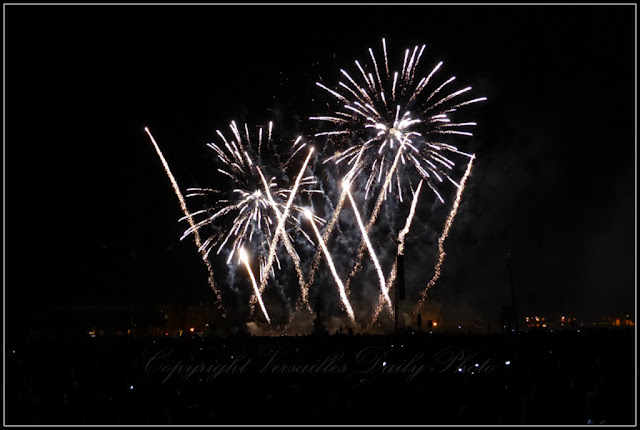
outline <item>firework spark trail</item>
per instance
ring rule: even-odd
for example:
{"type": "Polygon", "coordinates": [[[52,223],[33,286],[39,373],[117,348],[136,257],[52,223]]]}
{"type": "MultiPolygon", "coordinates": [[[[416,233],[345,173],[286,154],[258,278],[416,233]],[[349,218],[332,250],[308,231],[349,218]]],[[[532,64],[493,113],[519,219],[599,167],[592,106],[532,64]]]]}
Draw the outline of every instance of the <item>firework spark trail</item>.
{"type": "MultiPolygon", "coordinates": [[[[347,196],[346,190],[343,186],[342,189],[341,194],[337,205],[334,210],[332,217],[327,226],[322,236],[325,243],[327,243],[332,232],[339,218],[339,216],[342,210],[347,196]]],[[[315,274],[319,265],[321,256],[321,248],[317,248],[316,252],[313,259],[307,280],[307,288],[309,289],[315,281],[315,274]]],[[[357,167],[362,151],[360,151],[351,170],[347,173],[343,179],[343,181],[350,181],[353,176],[356,172],[357,167]]],[[[347,284],[346,288],[347,294],[349,290],[347,284]]]]}
{"type": "Polygon", "coordinates": [[[435,285],[441,274],[441,269],[446,253],[444,250],[444,243],[448,235],[454,219],[456,215],[466,183],[468,176],[470,175],[475,155],[472,155],[464,175],[459,185],[459,188],[454,203],[445,223],[443,232],[438,241],[439,256],[434,270],[435,272],[432,278],[428,283],[426,288],[422,291],[421,296],[414,312],[416,315],[426,299],[428,290],[435,285]]]}
{"type": "Polygon", "coordinates": [[[264,291],[266,284],[275,256],[277,244],[281,234],[283,233],[284,225],[285,221],[289,215],[289,211],[301,181],[304,175],[304,172],[313,153],[314,149],[315,148],[311,147],[308,155],[295,181],[295,183],[281,217],[278,223],[270,246],[268,258],[263,270],[260,282],[260,294],[264,291]]]}
{"type": "Polygon", "coordinates": [[[388,56],[387,57],[386,42],[384,38],[382,40],[384,57],[385,59],[385,66],[387,78],[389,75],[388,56]]]}
{"type": "Polygon", "coordinates": [[[306,215],[310,222],[318,240],[321,248],[325,256],[336,283],[338,285],[340,297],[344,307],[347,312],[352,323],[355,325],[355,317],[351,306],[347,297],[345,287],[340,278],[336,270],[330,254],[313,220],[313,216],[311,212],[307,210],[306,215]]]}
{"type": "Polygon", "coordinates": [[[254,276],[248,261],[248,257],[244,248],[240,248],[240,257],[246,268],[251,280],[254,291],[254,295],[256,295],[258,299],[261,308],[266,319],[269,324],[271,324],[271,322],[265,306],[260,293],[259,292],[257,284],[254,276]]]}
{"type": "MultiPolygon", "coordinates": [[[[300,264],[300,258],[292,245],[286,232],[282,230],[281,237],[289,254],[293,261],[298,278],[301,290],[301,304],[304,304],[310,312],[312,310],[308,301],[308,290],[300,264]]],[[[260,169],[256,167],[264,186],[267,197],[279,222],[283,216],[278,208],[272,196],[267,182],[260,169]]],[[[296,312],[300,309],[297,305],[296,312]]]]}
{"type": "MultiPolygon", "coordinates": [[[[368,235],[371,228],[374,224],[380,211],[381,206],[385,198],[387,190],[402,154],[405,144],[404,140],[399,147],[392,166],[388,172],[373,210],[365,228],[366,235],[368,235]]],[[[362,265],[362,258],[366,244],[363,236],[356,255],[356,262],[345,284],[346,288],[348,289],[352,279],[359,271],[362,265]]]]}
{"type": "MultiPolygon", "coordinates": [[[[398,235],[398,244],[397,255],[404,255],[405,238],[409,231],[413,218],[414,218],[419,196],[424,180],[421,180],[416,189],[413,198],[409,214],[405,222],[405,226],[398,235]]],[[[389,276],[387,280],[387,291],[390,291],[397,275],[397,259],[395,260],[389,276]]],[[[380,296],[372,318],[372,324],[376,321],[381,311],[384,298],[382,294],[380,296]]]]}
{"type": "Polygon", "coordinates": [[[406,235],[408,234],[415,212],[418,200],[422,185],[425,180],[421,180],[416,189],[411,206],[409,215],[406,221],[405,226],[398,236],[398,255],[404,255],[404,247],[406,235]]]}
{"type": "Polygon", "coordinates": [[[389,310],[393,314],[393,309],[390,297],[389,297],[383,273],[367,233],[363,224],[356,204],[349,190],[349,184],[344,184],[349,199],[352,205],[353,210],[355,214],[357,223],[360,229],[371,259],[377,272],[380,284],[380,289],[389,310]]]}
{"type": "MultiPolygon", "coordinates": [[[[326,228],[322,236],[322,240],[327,243],[329,238],[338,219],[341,211],[344,205],[346,198],[346,190],[343,189],[338,203],[334,211],[333,215],[326,228]]],[[[315,278],[315,274],[317,270],[322,254],[322,250],[319,246],[315,253],[311,266],[307,279],[307,289],[310,289],[314,282],[315,278]]]]}
{"type": "Polygon", "coordinates": [[[216,297],[218,304],[218,308],[223,311],[223,316],[226,316],[222,303],[220,292],[215,284],[214,278],[213,269],[208,259],[207,254],[202,247],[201,240],[192,217],[186,205],[186,203],[175,178],[172,173],[166,160],[157,143],[151,133],[147,126],[145,127],[145,131],[149,136],[162,163],[166,173],[169,178],[175,193],[178,198],[182,210],[191,227],[195,229],[194,234],[194,241],[201,255],[208,272],[208,282],[216,297]]]}

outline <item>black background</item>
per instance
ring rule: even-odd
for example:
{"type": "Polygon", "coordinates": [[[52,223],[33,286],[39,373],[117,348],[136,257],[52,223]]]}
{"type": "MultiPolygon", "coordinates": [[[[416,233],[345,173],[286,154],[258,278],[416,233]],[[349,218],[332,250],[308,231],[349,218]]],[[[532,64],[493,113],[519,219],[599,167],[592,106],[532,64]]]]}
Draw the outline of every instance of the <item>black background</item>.
{"type": "Polygon", "coordinates": [[[7,306],[35,309],[55,303],[135,303],[187,301],[207,295],[206,273],[192,244],[178,241],[183,228],[176,220],[183,214],[143,128],[150,127],[182,187],[204,183],[214,162],[205,144],[232,119],[263,123],[273,116],[279,129],[297,131],[302,120],[318,112],[320,92],[314,83],[319,77],[335,76],[339,68],[363,57],[386,36],[390,54],[426,42],[428,58],[444,60],[448,72],[489,100],[475,109],[478,125],[476,137],[478,159],[461,212],[449,239],[445,275],[450,286],[443,298],[464,312],[491,312],[510,301],[504,263],[506,235],[511,243],[518,298],[524,312],[571,312],[593,318],[612,312],[632,312],[634,299],[635,207],[635,153],[634,6],[28,6],[7,6],[5,33],[6,290],[7,306]]]}

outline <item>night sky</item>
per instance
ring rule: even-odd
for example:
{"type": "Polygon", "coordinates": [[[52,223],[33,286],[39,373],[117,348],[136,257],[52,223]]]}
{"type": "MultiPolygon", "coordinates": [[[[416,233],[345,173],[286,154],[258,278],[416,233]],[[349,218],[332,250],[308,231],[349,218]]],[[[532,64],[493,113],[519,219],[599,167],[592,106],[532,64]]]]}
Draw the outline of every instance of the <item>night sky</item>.
{"type": "MultiPolygon", "coordinates": [[[[425,58],[444,61],[447,73],[489,100],[471,108],[478,125],[472,143],[478,158],[449,240],[443,277],[435,293],[450,311],[493,318],[511,300],[505,265],[506,242],[510,242],[519,313],[573,313],[588,320],[615,312],[632,313],[635,301],[635,6],[349,6],[231,6],[29,7],[6,6],[6,307],[38,309],[53,304],[123,304],[187,302],[210,296],[201,260],[190,241],[181,241],[180,207],[143,127],[151,128],[182,188],[207,184],[216,163],[206,144],[233,119],[262,124],[273,118],[277,129],[292,135],[306,130],[305,119],[320,112],[327,97],[314,84],[319,75],[328,80],[357,58],[366,59],[369,46],[379,49],[381,37],[387,37],[390,56],[425,42],[425,58]]],[[[426,281],[430,274],[420,265],[407,261],[408,282],[426,281]]]]}

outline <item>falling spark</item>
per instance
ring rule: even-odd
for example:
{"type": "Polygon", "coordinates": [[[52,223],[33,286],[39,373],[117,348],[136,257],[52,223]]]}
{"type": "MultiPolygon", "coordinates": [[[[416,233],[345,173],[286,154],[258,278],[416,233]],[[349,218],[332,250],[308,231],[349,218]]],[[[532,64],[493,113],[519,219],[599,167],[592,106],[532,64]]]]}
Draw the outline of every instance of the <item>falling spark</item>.
{"type": "MultiPolygon", "coordinates": [[[[175,178],[172,173],[166,160],[157,143],[151,133],[148,127],[145,127],[145,131],[149,136],[162,163],[166,173],[169,178],[175,193],[178,198],[182,210],[191,227],[195,226],[193,219],[188,209],[184,198],[175,178]]],[[[202,245],[200,236],[196,230],[194,234],[194,241],[200,253],[208,272],[208,282],[216,297],[218,305],[218,308],[222,310],[224,316],[226,316],[222,303],[220,292],[215,284],[213,270],[206,253],[202,249],[202,245]]]]}
{"type": "MultiPolygon", "coordinates": [[[[332,217],[326,227],[321,240],[325,243],[327,242],[336,224],[346,199],[346,190],[343,189],[338,203],[335,209],[332,217]]],[[[315,279],[315,275],[320,261],[322,248],[320,247],[316,250],[307,278],[307,292],[313,284],[315,279]]]]}
{"type": "Polygon", "coordinates": [[[260,293],[264,291],[268,277],[275,255],[277,243],[283,230],[285,221],[289,215],[289,211],[302,179],[306,168],[315,148],[310,147],[309,153],[303,164],[297,177],[295,183],[281,217],[278,223],[269,249],[269,253],[260,282],[260,293]]]}
{"type": "Polygon", "coordinates": [[[385,60],[385,65],[387,77],[389,76],[388,57],[387,58],[386,42],[384,38],[382,40],[384,56],[385,60]]]}
{"type": "Polygon", "coordinates": [[[412,202],[409,215],[406,220],[404,228],[401,231],[398,237],[398,255],[404,255],[404,247],[406,235],[407,235],[411,226],[412,221],[415,215],[415,212],[422,185],[425,180],[421,180],[416,189],[412,202]]]}
{"type": "MultiPolygon", "coordinates": [[[[305,305],[310,312],[312,310],[308,301],[308,290],[300,264],[300,259],[289,239],[288,235],[283,230],[280,235],[280,237],[283,241],[287,250],[293,261],[298,278],[301,290],[301,303],[305,305]]],[[[278,208],[271,194],[266,180],[260,169],[257,169],[263,183],[265,192],[270,203],[276,215],[279,222],[283,219],[283,215],[278,208]]]]}
{"type": "MultiPolygon", "coordinates": [[[[368,235],[372,227],[375,223],[386,194],[387,189],[393,176],[404,147],[404,142],[401,143],[391,168],[387,173],[384,184],[373,209],[365,230],[366,235],[368,235]]],[[[356,256],[356,261],[345,284],[348,290],[350,283],[353,278],[359,271],[362,266],[362,259],[366,245],[364,238],[364,236],[360,243],[356,256]]]]}
{"type": "MultiPolygon", "coordinates": [[[[404,255],[405,240],[411,226],[415,213],[421,189],[424,181],[421,180],[416,189],[413,198],[409,214],[405,222],[405,226],[398,235],[398,244],[397,255],[404,255]]],[[[394,263],[387,281],[387,291],[390,291],[397,275],[397,258],[394,263]]],[[[381,312],[385,297],[381,293],[372,318],[372,324],[376,321],[380,312],[381,312]]]]}
{"type": "Polygon", "coordinates": [[[246,268],[251,280],[254,291],[254,293],[258,299],[261,308],[266,319],[269,324],[271,324],[271,322],[265,306],[260,292],[257,285],[256,280],[249,264],[247,254],[244,248],[240,248],[240,257],[246,268]]]}
{"type": "Polygon", "coordinates": [[[345,288],[336,270],[331,256],[313,220],[313,214],[307,210],[306,215],[310,222],[322,250],[332,273],[335,281],[338,286],[340,297],[344,307],[347,312],[352,323],[355,324],[355,318],[354,313],[347,296],[345,288]]]}
{"type": "Polygon", "coordinates": [[[428,290],[434,286],[441,274],[441,269],[446,253],[444,250],[444,244],[454,220],[460,203],[462,194],[464,191],[467,179],[470,174],[475,156],[472,155],[460,184],[454,203],[447,219],[442,233],[438,241],[439,256],[435,267],[433,276],[422,293],[415,311],[417,313],[426,299],[428,290]]]}
{"type": "Polygon", "coordinates": [[[388,294],[387,287],[385,283],[385,278],[374,250],[362,221],[356,204],[349,190],[349,185],[345,184],[344,186],[356,217],[357,223],[360,229],[369,252],[370,257],[372,260],[378,276],[380,284],[380,288],[389,309],[392,313],[392,305],[391,300],[388,294]]]}

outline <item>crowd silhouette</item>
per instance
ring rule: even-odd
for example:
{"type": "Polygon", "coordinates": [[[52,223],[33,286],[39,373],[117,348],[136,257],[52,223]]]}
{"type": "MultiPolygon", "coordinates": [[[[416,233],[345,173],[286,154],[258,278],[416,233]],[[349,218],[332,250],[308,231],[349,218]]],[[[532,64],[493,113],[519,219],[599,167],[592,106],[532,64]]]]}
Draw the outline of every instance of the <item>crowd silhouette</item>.
{"type": "Polygon", "coordinates": [[[239,335],[224,338],[187,335],[180,337],[87,336],[83,338],[10,340],[7,344],[6,420],[8,424],[508,424],[632,424],[634,419],[635,377],[634,329],[593,329],[576,331],[484,335],[464,334],[455,335],[408,332],[392,335],[358,335],[348,334],[264,337],[239,335]],[[235,358],[237,373],[228,367],[215,377],[203,372],[167,374],[173,366],[230,364],[235,358]],[[164,357],[158,351],[172,351],[164,357]],[[397,372],[385,372],[395,366],[397,372]],[[276,351],[279,355],[269,363],[276,351]]]}

